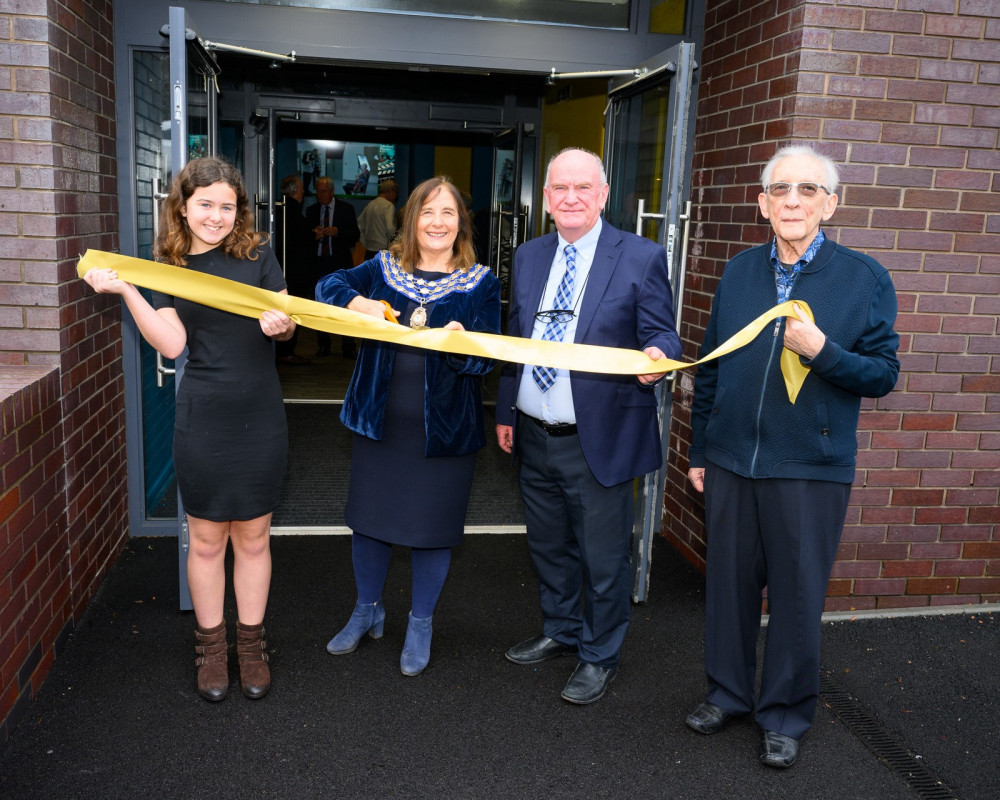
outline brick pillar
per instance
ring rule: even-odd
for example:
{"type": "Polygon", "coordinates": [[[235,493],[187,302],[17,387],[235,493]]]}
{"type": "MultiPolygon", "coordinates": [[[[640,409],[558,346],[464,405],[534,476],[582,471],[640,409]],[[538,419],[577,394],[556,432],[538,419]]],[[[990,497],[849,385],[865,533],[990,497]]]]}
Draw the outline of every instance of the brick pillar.
{"type": "MultiPolygon", "coordinates": [[[[1000,337],[996,328],[1000,307],[1000,20],[988,0],[891,0],[874,9],[833,2],[708,3],[701,63],[693,178],[693,221],[683,335],[686,356],[694,358],[704,333],[714,291],[728,257],[771,236],[757,208],[760,170],[779,145],[813,141],[841,167],[841,204],[826,230],[837,241],[870,254],[891,271],[898,292],[901,374],[896,390],[885,399],[864,401],[859,430],[858,469],[847,522],[828,597],[829,610],[1000,601],[1000,337]]],[[[676,394],[665,500],[664,534],[695,564],[704,567],[705,537],[702,500],[686,483],[692,377],[684,371],[676,394]]]]}
{"type": "Polygon", "coordinates": [[[115,250],[118,246],[117,181],[112,0],[90,0],[85,5],[44,2],[7,3],[0,6],[0,34],[9,63],[0,66],[0,234],[3,238],[0,259],[0,368],[3,372],[0,518],[0,578],[5,589],[0,594],[0,742],[42,682],[57,654],[59,638],[72,628],[127,539],[127,507],[120,304],[117,298],[97,297],[76,277],[76,257],[88,248],[115,250]]]}

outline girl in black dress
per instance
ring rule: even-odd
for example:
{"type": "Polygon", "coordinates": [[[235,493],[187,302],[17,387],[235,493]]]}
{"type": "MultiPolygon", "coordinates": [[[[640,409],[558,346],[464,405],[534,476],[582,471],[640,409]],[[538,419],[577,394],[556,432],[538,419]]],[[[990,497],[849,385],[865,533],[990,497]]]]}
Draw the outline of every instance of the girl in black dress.
{"type": "MultiPolygon", "coordinates": [[[[462,539],[477,450],[486,445],[481,392],[482,376],[493,366],[490,360],[364,340],[344,402],[341,419],[354,433],[350,485],[345,517],[353,532],[352,555],[358,595],[356,606],[346,626],[328,643],[327,650],[336,656],[352,652],[366,633],[375,639],[382,636],[385,614],[381,600],[393,545],[411,547],[412,575],[411,608],[400,664],[404,675],[418,675],[429,662],[433,612],[449,569],[452,547],[462,539]]],[[[317,288],[317,299],[381,318],[389,304],[403,325],[499,333],[501,284],[488,267],[475,263],[470,220],[458,189],[445,178],[433,178],[416,186],[405,208],[400,236],[390,247],[352,270],[341,270],[323,278],[317,288]]]]}
{"type": "MultiPolygon", "coordinates": [[[[237,605],[237,644],[242,692],[250,698],[262,698],[271,687],[263,625],[271,573],[269,542],[271,512],[276,507],[287,460],[287,427],[271,341],[291,338],[296,324],[281,311],[267,310],[256,320],[154,292],[152,306],[134,286],[118,278],[113,270],[91,269],[84,278],[93,289],[122,296],[144,338],[166,358],[176,358],[187,348],[189,357],[177,392],[173,455],[181,499],[189,522],[190,538],[187,573],[196,620],[197,684],[200,695],[211,701],[224,700],[229,690],[227,634],[223,616],[226,544],[232,543],[234,558],[233,580],[237,605]]],[[[287,292],[280,267],[263,234],[256,231],[242,178],[234,167],[215,157],[191,160],[176,177],[164,203],[154,253],[156,260],[279,292],[287,292]]]]}

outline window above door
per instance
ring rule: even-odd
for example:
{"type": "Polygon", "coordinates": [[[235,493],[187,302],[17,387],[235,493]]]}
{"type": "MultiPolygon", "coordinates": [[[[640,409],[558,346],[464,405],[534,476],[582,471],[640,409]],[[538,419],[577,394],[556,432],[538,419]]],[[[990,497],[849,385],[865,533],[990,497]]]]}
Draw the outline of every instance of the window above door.
{"type": "MultiPolygon", "coordinates": [[[[346,10],[412,14],[426,16],[442,16],[513,22],[542,23],[611,29],[625,29],[629,28],[631,0],[533,0],[529,3],[522,0],[494,0],[486,5],[480,0],[369,0],[362,2],[355,0],[252,0],[254,5],[292,6],[336,10],[346,10]]],[[[232,3],[247,3],[251,0],[221,0],[232,3]]]]}

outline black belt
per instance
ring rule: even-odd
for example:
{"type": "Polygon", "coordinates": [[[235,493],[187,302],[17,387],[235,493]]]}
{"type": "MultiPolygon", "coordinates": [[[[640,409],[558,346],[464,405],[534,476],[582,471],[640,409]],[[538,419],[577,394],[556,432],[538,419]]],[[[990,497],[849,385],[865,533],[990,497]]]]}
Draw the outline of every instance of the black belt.
{"type": "Polygon", "coordinates": [[[577,434],[577,425],[568,423],[552,424],[543,421],[521,412],[519,416],[523,419],[532,423],[536,426],[542,428],[549,436],[568,436],[577,434]]]}

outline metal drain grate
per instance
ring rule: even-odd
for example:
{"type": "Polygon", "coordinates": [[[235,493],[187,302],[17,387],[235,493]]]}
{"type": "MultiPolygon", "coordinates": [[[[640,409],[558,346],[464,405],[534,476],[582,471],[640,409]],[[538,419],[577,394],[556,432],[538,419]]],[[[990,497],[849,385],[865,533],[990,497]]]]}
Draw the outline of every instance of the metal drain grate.
{"type": "Polygon", "coordinates": [[[834,682],[824,670],[820,675],[820,693],[822,699],[855,736],[859,738],[871,752],[893,772],[901,778],[924,800],[959,800],[958,795],[911,752],[893,739],[879,721],[856,700],[834,682]]]}

